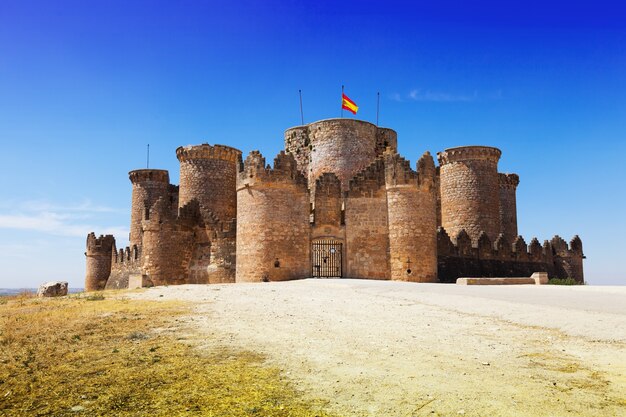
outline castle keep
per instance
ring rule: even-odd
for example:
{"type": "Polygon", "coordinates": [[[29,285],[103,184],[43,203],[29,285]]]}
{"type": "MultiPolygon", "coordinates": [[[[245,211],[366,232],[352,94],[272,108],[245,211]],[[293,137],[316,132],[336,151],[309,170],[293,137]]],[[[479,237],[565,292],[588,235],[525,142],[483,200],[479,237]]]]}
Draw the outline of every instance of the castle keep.
{"type": "Polygon", "coordinates": [[[129,173],[132,189],[129,247],[117,249],[113,235],[97,236],[91,232],[87,237],[85,286],[87,291],[157,285],[278,281],[315,277],[341,277],[422,282],[453,282],[459,277],[506,277],[529,276],[535,272],[546,272],[553,277],[570,277],[583,283],[582,242],[576,235],[569,243],[557,236],[541,244],[535,237],[528,243],[517,232],[516,192],[519,176],[497,172],[501,150],[484,146],[456,147],[437,153],[438,168],[429,152],[424,153],[414,168],[397,153],[397,132],[355,119],[330,119],[288,129],[285,133],[285,150],[276,156],[271,167],[257,150],[242,158],[241,151],[227,146],[206,144],[180,147],[175,151],[180,164],[180,185],[171,185],[167,171],[155,169],[134,170],[129,173]]]}

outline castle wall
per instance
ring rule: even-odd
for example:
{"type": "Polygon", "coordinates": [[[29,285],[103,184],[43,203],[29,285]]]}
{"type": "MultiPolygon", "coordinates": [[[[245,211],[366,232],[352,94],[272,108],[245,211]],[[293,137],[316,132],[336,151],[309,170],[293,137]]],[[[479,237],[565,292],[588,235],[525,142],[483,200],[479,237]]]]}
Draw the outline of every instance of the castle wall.
{"type": "Polygon", "coordinates": [[[238,169],[241,159],[241,151],[227,146],[202,144],[203,145],[179,147],[176,152],[180,164],[179,209],[194,199],[198,200],[200,206],[212,212],[222,221],[230,221],[236,218],[237,212],[236,181],[238,169]]]}
{"type": "Polygon", "coordinates": [[[340,181],[335,174],[330,173],[326,173],[316,180],[316,192],[314,200],[314,222],[316,226],[328,225],[339,226],[342,224],[342,194],[340,181]]]}
{"type": "Polygon", "coordinates": [[[505,236],[510,240],[514,240],[518,235],[517,219],[516,196],[516,189],[519,183],[519,176],[515,174],[505,174],[499,173],[500,216],[501,232],[505,236]]]}
{"type": "Polygon", "coordinates": [[[435,166],[430,154],[425,154],[420,161],[421,166],[425,166],[420,175],[411,169],[408,162],[396,154],[386,153],[385,158],[386,185],[388,208],[389,242],[390,252],[390,275],[392,280],[396,280],[420,282],[437,282],[436,227],[436,200],[434,186],[435,166]]]}
{"type": "Polygon", "coordinates": [[[164,199],[160,199],[150,208],[147,218],[142,222],[143,234],[142,256],[143,260],[143,269],[151,285],[174,285],[187,283],[189,272],[189,266],[192,254],[194,239],[194,227],[199,221],[199,211],[197,202],[190,203],[179,210],[180,214],[177,218],[172,215],[171,203],[164,199]]]}
{"type": "Polygon", "coordinates": [[[217,230],[209,228],[196,230],[196,235],[194,242],[189,268],[189,276],[188,283],[201,284],[226,283],[235,283],[236,253],[236,222],[217,225],[217,230]]]}
{"type": "Polygon", "coordinates": [[[129,238],[131,247],[134,245],[141,245],[141,222],[145,211],[155,203],[160,197],[169,198],[171,194],[168,171],[155,169],[141,169],[129,171],[129,178],[132,184],[131,217],[129,238]]]}
{"type": "Polygon", "coordinates": [[[85,254],[86,258],[86,266],[85,291],[96,291],[104,289],[111,272],[111,266],[112,252],[115,242],[115,238],[111,235],[101,236],[97,238],[94,233],[90,233],[87,237],[85,254]]]}
{"type": "Polygon", "coordinates": [[[129,288],[129,279],[130,275],[142,275],[142,270],[141,266],[142,262],[140,247],[135,246],[131,249],[127,247],[116,252],[115,245],[113,247],[111,263],[111,273],[106,283],[105,289],[125,289],[129,288]]]}
{"type": "Polygon", "coordinates": [[[370,279],[389,279],[389,239],[387,197],[385,188],[384,165],[383,160],[378,158],[375,162],[350,181],[345,206],[346,242],[346,265],[345,276],[353,278],[370,279]]]}
{"type": "Polygon", "coordinates": [[[273,169],[265,169],[265,159],[255,150],[247,157],[242,171],[239,175],[237,192],[238,218],[236,245],[236,282],[280,281],[310,277],[310,217],[309,212],[310,198],[306,185],[306,179],[299,171],[292,155],[281,152],[275,160],[273,169]]]}
{"type": "Polygon", "coordinates": [[[351,119],[329,119],[289,129],[285,133],[285,148],[287,152],[295,155],[300,171],[307,174],[309,187],[314,191],[315,187],[315,181],[324,173],[335,173],[341,182],[343,191],[348,190],[349,180],[362,170],[371,164],[375,158],[383,152],[385,146],[395,147],[397,141],[395,132],[391,129],[379,128],[368,122],[351,119]],[[305,169],[306,158],[309,163],[305,169]]]}
{"type": "Polygon", "coordinates": [[[500,233],[500,193],[497,164],[502,152],[496,148],[479,146],[469,146],[448,149],[438,154],[440,166],[441,217],[442,225],[453,237],[462,230],[466,230],[472,240],[476,241],[483,230],[493,242],[500,233]]]}
{"type": "Polygon", "coordinates": [[[492,243],[486,234],[482,233],[478,241],[478,246],[472,244],[470,237],[466,232],[462,231],[456,236],[456,244],[452,242],[445,229],[440,227],[437,232],[438,260],[438,273],[440,282],[455,283],[457,278],[466,277],[528,277],[535,272],[547,272],[550,277],[566,278],[571,277],[581,283],[583,282],[582,271],[582,244],[577,236],[572,239],[571,250],[561,238],[557,236],[552,239],[552,243],[545,241],[543,247],[534,238],[528,246],[519,235],[512,243],[502,235],[492,243]],[[565,258],[567,267],[560,269],[565,258]],[[581,265],[580,271],[576,266],[581,265]],[[568,265],[576,265],[572,268],[568,265]]]}

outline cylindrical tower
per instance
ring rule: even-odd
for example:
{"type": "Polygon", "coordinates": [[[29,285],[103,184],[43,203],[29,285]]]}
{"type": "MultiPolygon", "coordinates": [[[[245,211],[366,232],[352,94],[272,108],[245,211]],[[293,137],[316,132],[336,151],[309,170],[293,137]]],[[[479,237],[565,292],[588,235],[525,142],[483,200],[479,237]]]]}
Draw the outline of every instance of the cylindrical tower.
{"type": "Polygon", "coordinates": [[[517,219],[516,200],[516,189],[519,183],[519,176],[516,174],[506,174],[500,173],[499,176],[500,213],[501,232],[509,241],[513,241],[518,235],[517,219]]]}
{"type": "Polygon", "coordinates": [[[241,161],[241,151],[227,146],[202,144],[202,145],[179,147],[176,152],[180,165],[179,208],[184,206],[193,199],[197,199],[201,207],[207,209],[223,221],[229,221],[237,217],[236,181],[238,168],[241,161]]]}
{"type": "Polygon", "coordinates": [[[389,239],[390,255],[390,274],[392,280],[397,280],[419,282],[437,282],[437,242],[436,197],[434,188],[435,170],[434,162],[430,153],[425,153],[418,163],[418,172],[411,170],[408,162],[396,154],[385,154],[385,170],[388,210],[389,239]]]}
{"type": "Polygon", "coordinates": [[[94,233],[90,233],[87,237],[86,246],[86,266],[85,291],[95,291],[104,290],[108,279],[111,273],[112,253],[115,240],[112,235],[101,236],[97,238],[94,233]]]}
{"type": "Polygon", "coordinates": [[[493,147],[479,146],[468,146],[447,149],[438,155],[440,170],[441,216],[442,225],[453,240],[461,230],[465,229],[474,242],[477,242],[480,232],[484,231],[491,240],[495,241],[500,232],[500,199],[497,166],[502,151],[493,147]]]}
{"type": "Polygon", "coordinates": [[[298,126],[285,131],[285,150],[294,156],[301,171],[307,176],[309,187],[314,190],[316,180],[324,173],[333,173],[340,179],[343,192],[348,189],[349,181],[359,172],[370,165],[377,156],[381,154],[388,147],[396,149],[397,136],[395,131],[385,128],[380,128],[368,122],[352,119],[329,119],[312,123],[305,126],[298,126]]]}
{"type": "Polygon", "coordinates": [[[150,208],[160,197],[165,198],[169,198],[170,192],[169,176],[168,171],[156,169],[141,169],[129,171],[129,178],[132,184],[131,219],[130,230],[130,247],[142,245],[141,225],[144,211],[150,208]]]}
{"type": "Polygon", "coordinates": [[[237,194],[238,213],[236,237],[236,282],[280,281],[310,277],[310,235],[309,196],[305,178],[299,171],[292,155],[283,153],[279,154],[275,161],[273,169],[265,169],[265,160],[258,151],[253,151],[246,159],[243,170],[239,175],[237,194]]]}

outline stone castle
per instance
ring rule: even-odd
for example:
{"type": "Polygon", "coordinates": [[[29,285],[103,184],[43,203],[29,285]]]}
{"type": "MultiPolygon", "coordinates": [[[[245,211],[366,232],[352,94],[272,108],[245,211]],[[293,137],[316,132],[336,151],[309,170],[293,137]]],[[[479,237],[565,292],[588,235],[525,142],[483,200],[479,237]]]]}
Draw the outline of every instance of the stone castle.
{"type": "Polygon", "coordinates": [[[180,186],[171,185],[166,170],[142,169],[131,171],[132,195],[129,247],[118,250],[113,236],[87,235],[86,291],[158,285],[280,281],[314,277],[340,277],[421,282],[453,282],[459,277],[510,277],[529,276],[535,272],[546,272],[552,277],[570,277],[583,283],[583,244],[577,235],[568,243],[558,236],[542,244],[534,237],[529,244],[517,233],[516,197],[519,175],[498,173],[499,149],[485,146],[456,147],[437,153],[439,167],[427,151],[414,167],[397,153],[397,132],[355,119],[330,119],[288,129],[284,134],[285,148],[270,166],[258,151],[252,151],[243,161],[241,151],[227,146],[206,144],[180,147],[175,151],[180,164],[180,186]]]}

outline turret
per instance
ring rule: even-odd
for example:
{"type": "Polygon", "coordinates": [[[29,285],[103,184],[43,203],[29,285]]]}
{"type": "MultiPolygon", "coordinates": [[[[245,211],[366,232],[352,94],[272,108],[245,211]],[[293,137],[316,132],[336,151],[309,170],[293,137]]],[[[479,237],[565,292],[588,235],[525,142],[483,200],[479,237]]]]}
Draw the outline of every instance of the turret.
{"type": "Polygon", "coordinates": [[[129,178],[132,184],[131,219],[129,240],[131,247],[135,245],[139,246],[142,242],[141,222],[147,210],[160,198],[169,199],[171,192],[171,187],[169,183],[169,176],[168,171],[155,169],[141,169],[129,171],[129,178]]]}
{"type": "Polygon", "coordinates": [[[421,157],[417,164],[417,172],[411,169],[408,162],[389,149],[384,155],[388,213],[391,280],[397,280],[423,282],[437,282],[437,234],[435,180],[435,168],[432,156],[427,152],[421,157]]]}
{"type": "Polygon", "coordinates": [[[397,136],[395,131],[385,128],[380,128],[368,122],[358,120],[341,118],[318,121],[305,126],[298,126],[285,131],[285,148],[287,152],[293,154],[298,164],[298,168],[308,179],[309,186],[314,193],[316,180],[324,173],[334,173],[339,179],[342,185],[342,191],[347,191],[350,180],[359,172],[367,167],[389,147],[395,151],[397,144],[397,136]]]}
{"type": "Polygon", "coordinates": [[[178,147],[176,152],[180,165],[179,209],[196,198],[201,207],[212,212],[222,221],[228,222],[237,217],[236,183],[237,174],[241,159],[241,151],[231,147],[220,145],[201,144],[203,145],[178,147]]]}
{"type": "Polygon", "coordinates": [[[248,155],[238,176],[237,195],[238,212],[236,238],[236,282],[279,281],[310,277],[310,233],[309,196],[305,178],[299,170],[293,156],[282,152],[275,158],[273,168],[265,165],[265,158],[256,150],[248,155]]]}
{"type": "Polygon", "coordinates": [[[516,174],[508,174],[498,173],[499,183],[500,209],[500,216],[501,232],[510,240],[514,240],[518,233],[517,220],[516,197],[516,189],[519,183],[519,176],[516,174]]]}
{"type": "Polygon", "coordinates": [[[468,233],[473,242],[477,242],[481,231],[486,233],[490,240],[494,241],[500,233],[500,191],[497,167],[501,152],[498,148],[482,146],[468,146],[447,149],[437,154],[440,166],[441,223],[450,236],[456,236],[463,228],[468,233]]]}
{"type": "Polygon", "coordinates": [[[111,264],[115,242],[115,238],[111,235],[101,236],[97,238],[93,232],[87,235],[86,246],[86,266],[85,291],[95,291],[104,290],[108,279],[111,273],[111,264]]]}

